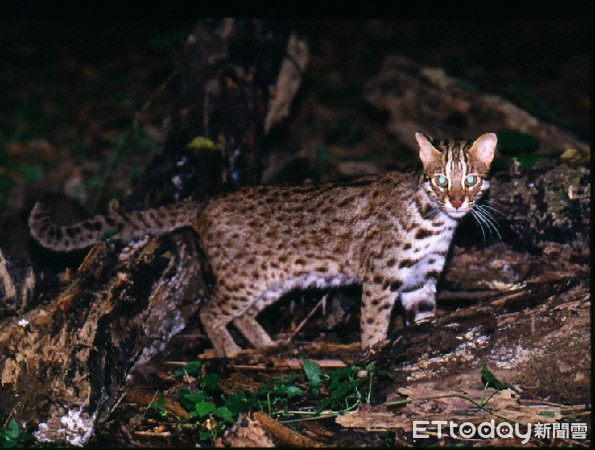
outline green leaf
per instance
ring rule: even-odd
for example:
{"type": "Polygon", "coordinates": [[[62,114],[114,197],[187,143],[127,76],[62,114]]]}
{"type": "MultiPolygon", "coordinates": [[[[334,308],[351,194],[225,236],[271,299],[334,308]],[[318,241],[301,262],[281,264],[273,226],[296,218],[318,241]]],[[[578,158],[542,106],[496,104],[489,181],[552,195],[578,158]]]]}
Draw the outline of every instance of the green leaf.
{"type": "Polygon", "coordinates": [[[517,85],[509,85],[503,88],[501,94],[536,117],[549,121],[555,124],[559,123],[558,113],[542,99],[533,93],[517,85]]]}
{"type": "Polygon", "coordinates": [[[332,372],[330,378],[331,378],[331,382],[329,386],[329,391],[335,389],[346,380],[350,380],[354,378],[359,370],[362,369],[358,366],[347,366],[349,367],[344,367],[336,369],[332,372]]]}
{"type": "Polygon", "coordinates": [[[292,385],[287,387],[287,399],[290,400],[295,397],[302,395],[303,391],[298,387],[294,385],[292,385]]]}
{"type": "Polygon", "coordinates": [[[229,397],[224,406],[228,408],[232,413],[232,414],[237,415],[241,413],[246,412],[248,408],[248,402],[243,395],[237,393],[233,393],[229,397]]]}
{"type": "Polygon", "coordinates": [[[19,436],[19,427],[17,422],[15,418],[13,416],[9,422],[7,427],[6,428],[6,437],[7,437],[11,440],[16,440],[19,436]]]}
{"type": "Polygon", "coordinates": [[[219,386],[220,378],[217,374],[213,374],[211,373],[206,375],[202,381],[205,391],[210,392],[218,391],[219,390],[219,386]]]}
{"type": "Polygon", "coordinates": [[[20,169],[22,174],[26,181],[31,182],[41,181],[44,177],[43,170],[40,166],[35,165],[21,164],[20,169]]]}
{"type": "Polygon", "coordinates": [[[165,405],[166,400],[164,398],[160,397],[154,401],[149,405],[149,408],[154,409],[158,409],[165,405]]]}
{"type": "Polygon", "coordinates": [[[212,149],[216,148],[216,146],[214,142],[209,139],[205,137],[200,136],[195,138],[192,141],[187,144],[187,148],[192,148],[200,150],[201,149],[212,149]]]}
{"type": "Polygon", "coordinates": [[[181,404],[185,409],[189,410],[193,410],[196,403],[202,402],[208,398],[208,396],[205,392],[201,391],[195,394],[191,393],[186,389],[182,389],[178,394],[178,399],[181,404]]]}
{"type": "Polygon", "coordinates": [[[210,402],[209,402],[202,401],[195,404],[195,410],[201,419],[202,418],[216,410],[216,405],[210,402]]]}
{"type": "Polygon", "coordinates": [[[247,404],[250,409],[257,410],[263,410],[265,407],[266,403],[262,400],[256,396],[253,396],[249,398],[248,397],[247,404]]]}
{"type": "Polygon", "coordinates": [[[391,372],[389,370],[384,369],[377,371],[377,373],[376,373],[378,377],[386,378],[392,380],[393,376],[391,372]]]}
{"type": "Polygon", "coordinates": [[[322,144],[320,144],[315,146],[315,150],[317,158],[322,161],[328,161],[332,158],[326,146],[322,144]]]}
{"type": "Polygon", "coordinates": [[[511,129],[500,129],[496,131],[498,142],[498,152],[508,156],[513,156],[524,153],[533,153],[540,147],[540,142],[538,138],[530,134],[511,129]]]}
{"type": "Polygon", "coordinates": [[[298,395],[302,395],[302,390],[298,387],[294,385],[283,384],[278,386],[274,386],[270,391],[270,394],[275,395],[273,396],[281,397],[285,399],[289,399],[298,395]]]}
{"type": "Polygon", "coordinates": [[[199,436],[199,438],[201,441],[212,440],[214,436],[213,435],[211,432],[207,431],[202,431],[199,436]]]}
{"type": "Polygon", "coordinates": [[[518,163],[520,167],[530,167],[534,166],[536,162],[536,161],[542,156],[534,154],[523,153],[516,155],[514,158],[518,163]]]}
{"type": "Polygon", "coordinates": [[[351,115],[347,115],[333,120],[329,123],[325,135],[326,142],[332,145],[342,146],[352,144],[360,140],[363,130],[363,125],[351,115]]]}
{"type": "Polygon", "coordinates": [[[101,240],[109,240],[119,232],[119,229],[117,228],[111,228],[101,235],[101,240]]]}
{"type": "Polygon", "coordinates": [[[518,390],[511,385],[512,384],[502,382],[496,378],[496,377],[488,368],[486,363],[484,362],[482,366],[481,373],[481,379],[486,387],[492,387],[498,390],[510,389],[518,393],[518,390]]]}
{"type": "Polygon", "coordinates": [[[233,417],[233,415],[230,410],[226,407],[219,407],[214,410],[214,416],[224,420],[232,423],[234,422],[233,417]]]}
{"type": "Polygon", "coordinates": [[[321,368],[319,364],[311,360],[300,357],[303,364],[303,369],[306,376],[311,386],[314,387],[318,386],[321,382],[321,368]]]}
{"type": "Polygon", "coordinates": [[[185,373],[191,376],[196,377],[200,374],[201,361],[192,361],[188,363],[180,370],[177,370],[174,372],[175,376],[183,376],[185,373]]]}
{"type": "Polygon", "coordinates": [[[8,174],[0,172],[0,194],[7,197],[9,194],[13,186],[16,182],[14,178],[8,174]]]}
{"type": "Polygon", "coordinates": [[[346,381],[338,386],[330,395],[331,399],[336,401],[340,401],[346,398],[350,394],[355,394],[356,390],[366,379],[356,379],[354,380],[346,381]]]}
{"type": "Polygon", "coordinates": [[[539,415],[551,418],[555,418],[555,413],[550,411],[539,411],[538,414],[539,415]]]}

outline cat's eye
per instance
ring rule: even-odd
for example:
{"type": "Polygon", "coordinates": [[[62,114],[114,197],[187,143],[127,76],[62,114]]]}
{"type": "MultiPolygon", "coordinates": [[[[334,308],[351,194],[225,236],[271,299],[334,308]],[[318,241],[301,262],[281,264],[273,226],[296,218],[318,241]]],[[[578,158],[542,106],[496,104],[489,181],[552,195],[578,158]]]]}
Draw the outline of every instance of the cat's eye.
{"type": "Polygon", "coordinates": [[[468,187],[472,186],[477,183],[478,178],[474,175],[470,175],[465,179],[465,183],[468,187]]]}
{"type": "Polygon", "coordinates": [[[435,183],[440,187],[445,187],[447,184],[447,180],[445,176],[444,175],[440,175],[436,177],[435,178],[435,183]]]}

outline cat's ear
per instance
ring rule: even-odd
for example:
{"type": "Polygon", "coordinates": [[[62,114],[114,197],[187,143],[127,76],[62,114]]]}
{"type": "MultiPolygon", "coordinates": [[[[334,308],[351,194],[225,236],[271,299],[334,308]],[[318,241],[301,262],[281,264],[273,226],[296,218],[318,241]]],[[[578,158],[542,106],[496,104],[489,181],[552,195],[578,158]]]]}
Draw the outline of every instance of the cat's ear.
{"type": "Polygon", "coordinates": [[[496,134],[492,133],[485,133],[476,140],[473,144],[469,151],[470,154],[474,154],[479,160],[488,166],[490,165],[494,157],[494,154],[497,143],[497,138],[496,134]]]}
{"type": "Polygon", "coordinates": [[[433,146],[428,138],[421,132],[416,132],[415,136],[419,146],[419,156],[422,163],[424,167],[427,167],[431,161],[441,157],[441,153],[433,146]]]}

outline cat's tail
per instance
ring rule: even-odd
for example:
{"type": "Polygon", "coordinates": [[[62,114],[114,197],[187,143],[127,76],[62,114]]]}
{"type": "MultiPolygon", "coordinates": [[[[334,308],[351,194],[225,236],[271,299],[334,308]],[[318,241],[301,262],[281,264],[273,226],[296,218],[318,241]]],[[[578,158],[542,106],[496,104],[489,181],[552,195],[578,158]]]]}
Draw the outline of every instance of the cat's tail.
{"type": "Polygon", "coordinates": [[[155,235],[165,233],[181,227],[190,226],[194,223],[202,205],[193,201],[182,201],[169,205],[152,209],[129,212],[113,212],[108,215],[98,215],[78,223],[63,226],[51,222],[48,209],[41,203],[37,202],[32,210],[28,221],[31,234],[42,246],[55,250],[66,251],[84,248],[107,239],[130,240],[147,235],[155,235]]]}

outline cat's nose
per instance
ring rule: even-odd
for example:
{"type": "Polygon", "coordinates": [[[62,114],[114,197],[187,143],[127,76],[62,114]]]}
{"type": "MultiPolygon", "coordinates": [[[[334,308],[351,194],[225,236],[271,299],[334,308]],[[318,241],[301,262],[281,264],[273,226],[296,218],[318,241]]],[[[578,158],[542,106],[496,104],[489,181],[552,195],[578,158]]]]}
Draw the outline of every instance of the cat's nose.
{"type": "Polygon", "coordinates": [[[451,199],[451,205],[456,208],[457,208],[461,207],[462,203],[462,200],[457,199],[453,199],[452,201],[451,199]]]}

